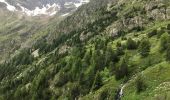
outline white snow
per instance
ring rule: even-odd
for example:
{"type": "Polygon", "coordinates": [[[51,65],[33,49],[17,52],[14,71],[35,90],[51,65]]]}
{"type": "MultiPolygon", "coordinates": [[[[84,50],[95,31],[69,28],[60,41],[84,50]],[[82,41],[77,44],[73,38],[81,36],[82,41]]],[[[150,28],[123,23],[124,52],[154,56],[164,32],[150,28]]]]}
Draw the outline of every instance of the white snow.
{"type": "Polygon", "coordinates": [[[66,13],[61,16],[66,16],[70,14],[71,13],[66,13]]]}
{"type": "Polygon", "coordinates": [[[53,5],[48,4],[45,6],[43,6],[43,8],[36,7],[34,10],[30,10],[26,8],[25,8],[19,4],[17,5],[23,10],[21,11],[29,16],[32,16],[45,15],[53,16],[54,15],[57,13],[57,9],[58,11],[61,7],[58,5],[54,3],[53,5]]]}
{"type": "Polygon", "coordinates": [[[74,3],[74,4],[77,8],[86,3],[90,2],[90,0],[80,0],[78,3],[74,3]]]}
{"type": "Polygon", "coordinates": [[[81,6],[82,5],[81,1],[80,3],[74,3],[74,4],[77,8],[81,6]]]}
{"type": "Polygon", "coordinates": [[[10,11],[17,11],[15,6],[10,5],[9,3],[4,0],[0,0],[0,2],[5,3],[7,5],[7,9],[10,11]]]}
{"type": "Polygon", "coordinates": [[[66,6],[68,6],[73,4],[73,2],[67,2],[63,5],[66,6]]]}
{"type": "Polygon", "coordinates": [[[56,14],[58,12],[56,11],[53,12],[48,15],[51,16],[52,16],[56,14]]]}
{"type": "MultiPolygon", "coordinates": [[[[61,8],[60,5],[56,4],[55,3],[51,5],[52,4],[43,5],[43,7],[41,8],[37,7],[36,6],[34,10],[30,10],[26,8],[19,4],[16,5],[19,6],[21,9],[21,11],[17,10],[15,6],[10,5],[9,3],[4,0],[0,0],[0,2],[5,3],[8,10],[11,11],[15,11],[22,12],[22,13],[27,15],[30,16],[34,16],[45,15],[52,16],[56,14],[61,8]]],[[[76,9],[77,8],[84,4],[89,2],[91,0],[80,0],[80,1],[76,3],[71,2],[67,2],[63,5],[69,8],[69,5],[75,5],[76,9]]],[[[70,13],[66,13],[61,16],[66,16],[70,13]]]]}

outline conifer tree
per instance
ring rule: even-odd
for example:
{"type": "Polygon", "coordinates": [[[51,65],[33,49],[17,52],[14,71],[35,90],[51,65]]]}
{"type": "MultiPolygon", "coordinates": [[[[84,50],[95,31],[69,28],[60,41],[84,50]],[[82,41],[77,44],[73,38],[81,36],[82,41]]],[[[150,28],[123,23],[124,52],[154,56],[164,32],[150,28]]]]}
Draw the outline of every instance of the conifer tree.
{"type": "Polygon", "coordinates": [[[150,43],[148,39],[142,39],[142,40],[139,46],[139,52],[142,57],[145,57],[149,55],[150,51],[151,44],[150,43]]]}

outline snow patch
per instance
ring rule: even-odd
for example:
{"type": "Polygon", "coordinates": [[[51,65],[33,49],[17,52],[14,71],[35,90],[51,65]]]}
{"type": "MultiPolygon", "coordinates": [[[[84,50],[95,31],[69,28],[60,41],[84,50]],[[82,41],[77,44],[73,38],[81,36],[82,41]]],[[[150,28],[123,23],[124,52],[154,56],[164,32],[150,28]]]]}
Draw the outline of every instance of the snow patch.
{"type": "Polygon", "coordinates": [[[73,4],[73,2],[67,2],[63,5],[66,6],[68,6],[73,4]]]}
{"type": "Polygon", "coordinates": [[[52,16],[56,14],[58,12],[56,11],[53,12],[48,15],[51,16],[52,16]]]}
{"type": "MultiPolygon", "coordinates": [[[[27,15],[28,16],[34,16],[45,15],[52,16],[54,15],[61,10],[61,6],[60,5],[55,3],[51,5],[52,4],[43,5],[43,6],[42,8],[38,7],[34,7],[36,8],[34,10],[30,10],[26,8],[20,4],[18,2],[17,7],[18,7],[22,10],[20,11],[20,10],[16,8],[16,6],[11,5],[5,0],[0,0],[0,2],[4,3],[6,4],[6,8],[10,11],[14,11],[13,12],[15,11],[20,12],[22,13],[27,15]]],[[[75,3],[73,2],[67,2],[64,4],[65,8],[71,8],[73,5],[73,7],[75,6],[77,8],[84,4],[88,3],[90,0],[79,0],[79,1],[75,3]]],[[[61,16],[66,16],[70,14],[68,13],[66,13],[61,16]]]]}
{"type": "Polygon", "coordinates": [[[4,0],[0,0],[0,2],[5,3],[7,7],[8,10],[11,11],[17,11],[15,6],[10,5],[9,3],[4,0]]]}
{"type": "Polygon", "coordinates": [[[66,16],[70,14],[71,13],[66,13],[62,15],[60,16],[66,16]]]}
{"type": "Polygon", "coordinates": [[[56,14],[58,9],[59,11],[61,7],[58,5],[54,3],[53,5],[47,4],[45,7],[43,4],[43,8],[36,7],[34,10],[30,10],[24,7],[19,4],[17,4],[22,10],[22,12],[29,16],[34,16],[43,15],[47,15],[52,16],[56,14]]]}
{"type": "Polygon", "coordinates": [[[89,0],[81,0],[77,3],[74,3],[74,4],[77,8],[84,4],[88,3],[89,2],[91,1],[89,0]]]}

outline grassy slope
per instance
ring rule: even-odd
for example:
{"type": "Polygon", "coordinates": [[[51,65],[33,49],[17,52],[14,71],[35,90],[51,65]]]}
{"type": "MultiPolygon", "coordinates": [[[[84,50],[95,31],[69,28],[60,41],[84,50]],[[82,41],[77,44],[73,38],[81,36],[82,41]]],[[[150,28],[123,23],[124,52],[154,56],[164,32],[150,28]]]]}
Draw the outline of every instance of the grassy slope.
{"type": "MultiPolygon", "coordinates": [[[[126,88],[125,86],[125,91],[123,99],[126,100],[139,100],[142,98],[148,100],[152,100],[150,99],[156,100],[154,99],[168,100],[170,99],[168,95],[170,90],[169,89],[169,84],[168,86],[170,80],[169,76],[170,70],[170,63],[165,60],[165,55],[159,52],[160,41],[161,40],[156,37],[158,36],[155,36],[149,39],[152,44],[150,55],[146,58],[143,59],[138,56],[138,54],[134,55],[132,55],[132,62],[136,64],[140,69],[144,67],[145,70],[142,71],[137,74],[141,74],[145,81],[147,86],[147,90],[141,93],[136,93],[135,85],[134,83],[136,79],[136,77],[131,79],[131,81],[127,83],[126,88]]],[[[151,31],[160,27],[166,27],[166,24],[170,22],[168,21],[166,22],[158,23],[154,26],[145,31],[144,33],[151,31]]]]}
{"type": "Polygon", "coordinates": [[[159,99],[164,100],[168,100],[170,99],[169,95],[170,91],[169,87],[170,88],[169,84],[170,80],[169,76],[170,74],[170,63],[168,62],[162,62],[158,64],[157,64],[154,66],[148,68],[142,72],[142,76],[144,79],[147,86],[147,88],[144,92],[140,93],[136,93],[135,80],[135,78],[134,78],[128,83],[127,84],[124,91],[125,91],[124,95],[123,100],[140,100],[142,98],[146,100],[154,100],[156,99],[161,100],[159,99]]]}
{"type": "MultiPolygon", "coordinates": [[[[163,100],[169,100],[170,98],[169,96],[170,92],[170,76],[170,62],[165,61],[165,57],[164,53],[160,53],[160,38],[157,38],[157,35],[150,38],[149,39],[150,43],[151,41],[151,51],[149,56],[145,58],[141,58],[141,57],[137,51],[138,50],[127,50],[126,53],[129,57],[129,65],[134,65],[129,68],[130,70],[131,68],[134,72],[130,74],[134,75],[125,83],[124,93],[124,96],[121,98],[124,100],[141,100],[141,98],[147,100],[156,100],[154,99],[163,100]],[[144,79],[147,85],[147,90],[142,92],[143,93],[136,93],[136,86],[135,84],[137,75],[140,75],[138,74],[142,74],[142,77],[144,77],[144,79]]],[[[97,91],[91,94],[84,97],[83,96],[83,100],[90,100],[95,98],[96,99],[101,95],[102,91],[105,91],[105,89],[111,91],[112,91],[112,96],[116,95],[115,94],[115,92],[121,85],[119,84],[123,82],[119,81],[121,82],[114,81],[114,78],[112,78],[112,81],[108,81],[104,86],[97,91]],[[109,86],[109,88],[106,87],[109,86]]],[[[124,36],[128,38],[132,38],[135,40],[140,40],[144,38],[147,38],[147,33],[148,33],[156,29],[158,29],[161,27],[166,27],[170,22],[170,21],[167,21],[163,22],[156,22],[156,24],[154,24],[150,25],[150,28],[145,28],[147,29],[141,32],[133,32],[126,35],[124,36]],[[138,36],[135,36],[135,34],[138,34],[138,36]]],[[[126,43],[126,40],[123,40],[120,38],[117,39],[109,43],[112,44],[113,48],[115,47],[117,42],[120,41],[122,42],[120,43],[126,43]]]]}

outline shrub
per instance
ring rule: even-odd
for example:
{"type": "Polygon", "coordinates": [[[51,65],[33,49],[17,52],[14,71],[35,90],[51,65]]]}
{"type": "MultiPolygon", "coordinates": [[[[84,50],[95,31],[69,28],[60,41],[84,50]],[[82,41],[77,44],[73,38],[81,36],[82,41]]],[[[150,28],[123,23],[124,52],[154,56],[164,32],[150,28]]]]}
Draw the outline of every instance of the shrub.
{"type": "Polygon", "coordinates": [[[149,55],[151,45],[148,39],[142,39],[142,40],[139,46],[139,52],[142,57],[145,57],[149,55]]]}
{"type": "Polygon", "coordinates": [[[140,35],[136,33],[135,32],[134,37],[138,37],[140,35]]]}
{"type": "Polygon", "coordinates": [[[141,76],[138,76],[137,80],[136,81],[136,89],[137,93],[139,93],[145,90],[146,89],[146,85],[144,81],[141,76]]]}
{"type": "Polygon", "coordinates": [[[167,25],[167,30],[170,30],[170,24],[167,25]]]}
{"type": "Polygon", "coordinates": [[[170,24],[168,24],[167,27],[168,34],[170,34],[170,24]]]}
{"type": "Polygon", "coordinates": [[[138,32],[144,30],[144,27],[142,26],[137,26],[133,27],[130,31],[134,31],[138,32]]]}
{"type": "Polygon", "coordinates": [[[61,72],[60,72],[56,81],[55,86],[60,87],[64,85],[68,82],[68,77],[67,73],[61,72]]]}
{"type": "Polygon", "coordinates": [[[110,64],[108,63],[112,61],[113,62],[118,62],[119,60],[119,58],[117,52],[111,49],[113,48],[109,47],[106,49],[105,56],[105,65],[106,65],[110,64]]]}
{"type": "Polygon", "coordinates": [[[160,38],[161,37],[163,33],[165,33],[166,28],[165,27],[161,27],[157,32],[157,38],[160,38]]]}
{"type": "Polygon", "coordinates": [[[99,95],[98,100],[107,100],[108,96],[109,95],[108,90],[106,90],[102,91],[99,95]]]}
{"type": "Polygon", "coordinates": [[[169,61],[170,61],[170,44],[169,42],[166,52],[166,60],[169,61]]]}
{"type": "Polygon", "coordinates": [[[160,50],[161,52],[166,50],[167,48],[168,43],[170,43],[170,38],[169,34],[166,33],[161,36],[160,45],[160,50]]]}
{"type": "Polygon", "coordinates": [[[95,78],[92,89],[95,90],[99,89],[103,84],[102,79],[102,77],[99,72],[97,72],[95,78]]]}
{"type": "Polygon", "coordinates": [[[123,40],[127,40],[127,37],[123,36],[120,38],[123,40]]]}
{"type": "Polygon", "coordinates": [[[129,73],[128,68],[127,60],[125,59],[123,59],[120,65],[120,66],[116,71],[115,76],[117,80],[121,79],[122,78],[127,77],[129,73]]]}
{"type": "Polygon", "coordinates": [[[79,84],[73,84],[72,88],[71,86],[70,89],[71,93],[70,94],[70,98],[71,100],[75,100],[80,94],[80,88],[79,84]]]}
{"type": "Polygon", "coordinates": [[[121,47],[122,45],[120,41],[119,40],[116,44],[116,47],[121,47]]]}
{"type": "Polygon", "coordinates": [[[127,41],[127,49],[131,50],[136,49],[137,49],[137,45],[136,41],[135,41],[131,38],[130,37],[127,41]]]}
{"type": "Polygon", "coordinates": [[[148,36],[149,38],[154,36],[157,35],[157,30],[153,30],[152,32],[148,33],[148,36]]]}
{"type": "Polygon", "coordinates": [[[118,56],[124,55],[124,51],[123,47],[117,47],[116,52],[118,56]]]}

